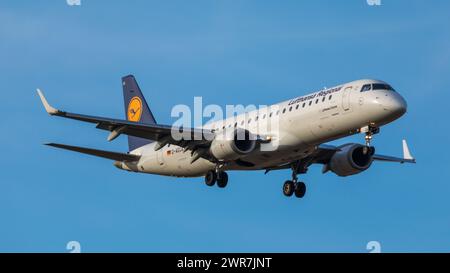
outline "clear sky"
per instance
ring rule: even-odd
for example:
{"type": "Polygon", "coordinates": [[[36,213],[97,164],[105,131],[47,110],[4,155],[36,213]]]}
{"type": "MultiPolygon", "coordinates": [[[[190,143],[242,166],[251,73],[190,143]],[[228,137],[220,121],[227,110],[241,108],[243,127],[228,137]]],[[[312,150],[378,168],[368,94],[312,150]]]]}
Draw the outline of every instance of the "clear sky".
{"type": "MultiPolygon", "coordinates": [[[[450,1],[382,0],[382,6],[368,6],[365,0],[339,1],[104,1],[82,0],[81,6],[68,6],[65,0],[39,1],[10,1],[0,1],[0,77],[1,81],[0,178],[0,251],[66,252],[66,242],[74,240],[80,242],[84,252],[112,251],[141,252],[309,252],[365,252],[368,241],[380,241],[383,252],[414,251],[450,251],[449,103],[450,99],[450,1]],[[90,124],[50,117],[45,113],[35,92],[36,87],[42,88],[52,104],[69,111],[118,118],[124,118],[121,76],[131,73],[135,75],[158,122],[170,125],[174,120],[170,116],[172,107],[180,103],[192,105],[194,96],[202,96],[204,104],[269,104],[295,97],[322,88],[361,78],[377,78],[391,83],[408,101],[408,113],[398,121],[383,128],[373,143],[380,154],[401,155],[401,139],[406,138],[417,161],[416,165],[377,163],[360,175],[342,178],[330,173],[321,175],[321,166],[313,166],[301,179],[307,183],[308,191],[304,199],[285,198],[281,191],[283,181],[291,177],[289,171],[278,171],[265,175],[261,172],[231,172],[227,189],[206,187],[202,178],[180,179],[124,172],[115,168],[110,161],[55,149],[41,145],[50,141],[123,152],[127,150],[126,137],[122,136],[112,143],[106,141],[107,133],[96,129],[90,124]]],[[[363,142],[363,135],[339,140],[335,143],[363,142]]]]}

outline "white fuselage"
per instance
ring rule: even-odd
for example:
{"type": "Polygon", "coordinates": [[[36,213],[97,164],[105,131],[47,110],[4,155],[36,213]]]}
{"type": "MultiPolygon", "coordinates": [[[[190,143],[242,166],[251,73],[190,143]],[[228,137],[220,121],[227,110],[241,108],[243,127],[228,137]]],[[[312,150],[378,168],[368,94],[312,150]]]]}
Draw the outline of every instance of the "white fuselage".
{"type": "MultiPolygon", "coordinates": [[[[227,129],[244,128],[255,135],[270,137],[273,149],[257,150],[242,157],[242,160],[254,163],[252,167],[245,167],[231,162],[223,166],[223,170],[259,170],[288,163],[305,157],[315,150],[317,145],[360,132],[361,128],[368,126],[380,127],[402,116],[406,110],[406,103],[399,93],[392,90],[384,90],[380,89],[361,92],[362,87],[367,84],[385,84],[384,82],[375,80],[358,80],[289,100],[267,107],[268,111],[257,110],[241,114],[227,119],[206,124],[203,128],[214,129],[216,133],[227,129]]],[[[119,168],[132,171],[163,175],[188,177],[204,175],[207,171],[215,169],[216,164],[203,158],[191,163],[191,153],[183,151],[181,147],[174,145],[168,145],[155,152],[155,143],[151,143],[130,152],[142,156],[138,163],[120,163],[119,168]]]]}

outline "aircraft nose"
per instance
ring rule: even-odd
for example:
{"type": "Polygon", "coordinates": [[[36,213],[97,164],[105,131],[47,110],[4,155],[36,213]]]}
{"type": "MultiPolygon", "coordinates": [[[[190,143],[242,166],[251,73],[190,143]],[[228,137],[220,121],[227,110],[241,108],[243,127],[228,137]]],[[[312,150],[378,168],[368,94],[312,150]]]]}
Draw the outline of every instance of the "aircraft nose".
{"type": "Polygon", "coordinates": [[[407,104],[405,100],[400,94],[396,93],[392,93],[389,95],[389,99],[385,100],[383,103],[384,108],[388,110],[390,112],[397,117],[399,117],[406,113],[407,109],[407,104]]]}

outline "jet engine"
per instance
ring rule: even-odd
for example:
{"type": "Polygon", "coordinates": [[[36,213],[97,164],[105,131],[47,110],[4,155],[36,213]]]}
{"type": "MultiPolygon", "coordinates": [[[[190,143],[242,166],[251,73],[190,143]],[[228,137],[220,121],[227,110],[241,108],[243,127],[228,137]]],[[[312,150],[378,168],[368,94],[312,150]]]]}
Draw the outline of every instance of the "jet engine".
{"type": "Polygon", "coordinates": [[[237,128],[239,129],[226,130],[222,132],[219,132],[215,139],[211,142],[210,151],[211,155],[215,157],[217,160],[224,161],[228,161],[235,160],[241,157],[250,153],[255,149],[256,145],[256,137],[247,130],[237,128]]]}
{"type": "Polygon", "coordinates": [[[372,163],[373,159],[373,155],[375,151],[374,147],[369,147],[360,144],[350,143],[339,147],[340,151],[338,151],[332,156],[328,165],[329,170],[330,170],[339,176],[347,176],[357,174],[368,169],[372,163]]]}

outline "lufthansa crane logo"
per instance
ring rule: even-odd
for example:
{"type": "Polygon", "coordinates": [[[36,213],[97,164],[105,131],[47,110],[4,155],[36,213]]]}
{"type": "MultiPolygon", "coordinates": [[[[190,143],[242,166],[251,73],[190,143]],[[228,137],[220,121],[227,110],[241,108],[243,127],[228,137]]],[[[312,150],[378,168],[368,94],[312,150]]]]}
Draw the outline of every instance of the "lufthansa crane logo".
{"type": "Polygon", "coordinates": [[[139,122],[141,117],[142,111],[142,102],[140,98],[136,96],[130,100],[130,102],[128,108],[127,115],[128,121],[137,122],[139,122]]]}

